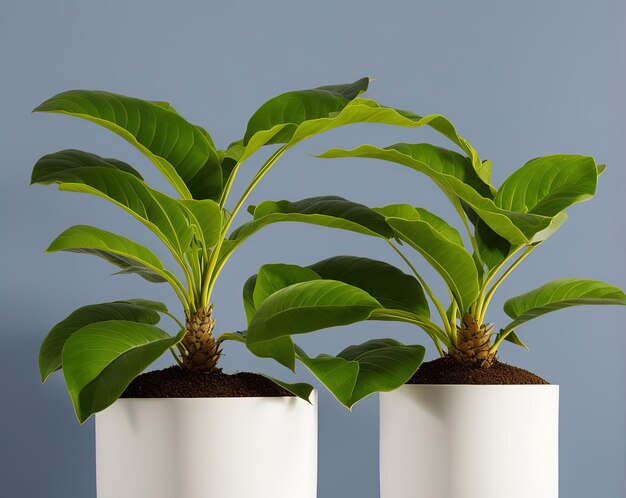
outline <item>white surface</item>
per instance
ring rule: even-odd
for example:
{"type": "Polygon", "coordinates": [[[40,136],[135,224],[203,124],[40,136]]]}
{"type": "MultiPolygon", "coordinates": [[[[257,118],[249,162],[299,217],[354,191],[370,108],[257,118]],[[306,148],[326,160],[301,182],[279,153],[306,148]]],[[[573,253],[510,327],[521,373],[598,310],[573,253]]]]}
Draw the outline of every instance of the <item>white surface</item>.
{"type": "Polygon", "coordinates": [[[558,498],[558,385],[509,385],[505,386],[461,385],[405,385],[396,391],[380,394],[380,464],[381,498],[558,498]]]}
{"type": "Polygon", "coordinates": [[[313,406],[296,397],[253,398],[141,399],[121,399],[96,416],[97,498],[315,498],[317,473],[317,392],[311,395],[313,406]]]}

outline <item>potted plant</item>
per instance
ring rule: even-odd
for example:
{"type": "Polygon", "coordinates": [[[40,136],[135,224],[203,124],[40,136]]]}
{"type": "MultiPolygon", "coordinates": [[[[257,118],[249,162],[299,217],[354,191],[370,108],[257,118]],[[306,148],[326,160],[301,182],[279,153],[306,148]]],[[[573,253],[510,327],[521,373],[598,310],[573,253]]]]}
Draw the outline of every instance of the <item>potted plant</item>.
{"type": "MultiPolygon", "coordinates": [[[[143,100],[101,91],[73,90],[56,95],[36,108],[36,112],[58,113],[78,117],[103,126],[126,140],[146,156],[177,192],[173,197],[150,187],[130,164],[78,150],[65,150],[44,156],[35,165],[32,176],[33,184],[57,184],[60,190],[90,194],[110,201],[138,220],[159,239],[178,266],[171,271],[150,249],[124,236],[90,226],[73,226],[53,240],[47,252],[66,251],[95,255],[115,265],[121,274],[136,274],[150,282],[167,283],[181,302],[184,319],[180,319],[162,303],[141,299],[126,299],[81,307],[51,329],[41,347],[39,361],[42,380],[62,369],[77,417],[81,423],[96,412],[97,467],[98,494],[101,498],[186,497],[205,495],[226,497],[314,497],[316,493],[316,407],[311,385],[291,384],[253,374],[223,375],[218,364],[224,340],[238,337],[229,333],[217,338],[211,297],[218,275],[232,254],[244,240],[267,224],[288,220],[319,224],[329,220],[313,206],[299,215],[269,215],[232,232],[232,222],[259,181],[290,148],[312,136],[350,123],[373,122],[413,127],[442,121],[435,117],[423,118],[358,97],[368,88],[368,77],[352,83],[285,93],[266,102],[250,118],[243,138],[220,151],[206,130],[187,121],[167,102],[143,100]],[[247,159],[270,145],[273,150],[234,205],[227,204],[236,175],[247,159]],[[171,369],[139,375],[153,362],[168,350],[177,364],[171,369]],[[173,335],[156,325],[162,314],[173,319],[173,335]]],[[[396,380],[378,378],[383,388],[396,380]]],[[[443,131],[454,139],[454,130],[443,131]]]]}
{"type": "MultiPolygon", "coordinates": [[[[505,302],[504,310],[513,320],[498,331],[487,320],[487,310],[496,291],[513,270],[565,222],[567,206],[592,198],[605,165],[597,165],[591,157],[559,154],[533,159],[516,171],[497,189],[490,184],[490,162],[427,144],[398,144],[384,148],[365,145],[353,150],[332,149],[320,157],[348,157],[381,159],[404,165],[430,177],[453,204],[462,221],[471,250],[455,228],[431,212],[403,203],[374,209],[336,197],[319,198],[335,218],[334,226],[383,239],[405,262],[412,276],[384,262],[350,256],[337,256],[304,268],[292,265],[267,265],[243,287],[250,322],[247,331],[239,335],[256,355],[273,357],[291,369],[295,360],[303,362],[348,408],[362,396],[358,379],[373,372],[367,356],[384,357],[387,365],[402,364],[411,353],[396,351],[391,340],[372,341],[366,346],[348,348],[334,357],[323,355],[312,358],[293,343],[293,335],[364,320],[395,320],[414,324],[423,329],[433,342],[441,358],[423,364],[409,382],[393,392],[381,393],[380,452],[381,498],[425,496],[432,498],[558,498],[558,388],[529,372],[500,362],[496,354],[504,340],[524,346],[515,331],[528,321],[551,311],[579,305],[626,305],[626,296],[621,289],[601,281],[572,278],[555,280],[505,302]],[[448,290],[448,306],[436,296],[407,255],[404,247],[415,249],[439,274],[448,290]],[[440,323],[430,317],[429,299],[440,323]],[[282,340],[281,348],[269,348],[282,340]]],[[[287,201],[267,201],[250,209],[255,217],[296,209],[287,201]]],[[[414,357],[424,354],[415,348],[414,357]]]]}

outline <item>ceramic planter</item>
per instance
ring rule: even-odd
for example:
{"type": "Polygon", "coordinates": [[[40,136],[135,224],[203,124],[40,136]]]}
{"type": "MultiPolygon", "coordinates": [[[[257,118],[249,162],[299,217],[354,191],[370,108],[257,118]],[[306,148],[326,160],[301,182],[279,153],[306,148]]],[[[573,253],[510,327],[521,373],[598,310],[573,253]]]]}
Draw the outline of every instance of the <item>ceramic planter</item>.
{"type": "Polygon", "coordinates": [[[97,494],[99,498],[315,498],[317,473],[317,397],[314,391],[310,404],[296,397],[143,399],[121,399],[96,416],[97,494]]]}
{"type": "Polygon", "coordinates": [[[381,498],[558,498],[558,385],[405,385],[396,391],[380,395],[380,464],[381,498]]]}

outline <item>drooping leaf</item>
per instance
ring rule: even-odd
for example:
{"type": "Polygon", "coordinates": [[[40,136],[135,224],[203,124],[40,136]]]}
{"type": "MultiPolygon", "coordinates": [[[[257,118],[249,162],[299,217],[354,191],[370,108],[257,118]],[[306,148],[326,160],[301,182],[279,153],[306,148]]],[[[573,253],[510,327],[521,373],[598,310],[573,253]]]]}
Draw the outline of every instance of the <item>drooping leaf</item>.
{"type": "Polygon", "coordinates": [[[86,166],[88,159],[83,157],[69,159],[64,156],[59,157],[58,153],[45,156],[38,161],[33,170],[32,183],[46,184],[57,183],[60,190],[87,193],[106,199],[118,205],[143,223],[176,253],[182,255],[189,245],[193,235],[187,211],[178,201],[149,187],[142,181],[131,174],[112,168],[86,166]]]}
{"type": "Polygon", "coordinates": [[[304,400],[305,401],[310,402],[310,396],[313,390],[313,386],[309,384],[305,383],[287,383],[283,381],[277,379],[264,374],[262,375],[278,385],[292,394],[304,400]]]}
{"type": "Polygon", "coordinates": [[[95,154],[80,150],[74,149],[66,149],[45,156],[37,162],[32,173],[31,184],[51,182],[59,175],[77,168],[90,167],[110,168],[126,172],[143,181],[142,176],[131,166],[121,161],[111,158],[103,158],[95,154]]]}
{"type": "Polygon", "coordinates": [[[380,148],[369,145],[363,145],[353,150],[332,149],[318,156],[324,158],[349,157],[360,157],[382,159],[404,165],[424,174],[433,180],[442,190],[459,212],[464,211],[464,205],[469,206],[492,230],[511,243],[520,245],[529,243],[534,235],[548,226],[552,217],[529,213],[520,213],[499,208],[489,196],[483,196],[462,177],[458,176],[460,171],[451,166],[443,169],[445,162],[436,163],[441,167],[441,171],[434,168],[424,161],[422,150],[424,144],[398,144],[385,148],[380,148]]]}
{"type": "MultiPolygon", "coordinates": [[[[247,333],[247,344],[254,354],[265,357],[269,356],[276,359],[275,348],[268,345],[267,350],[261,352],[258,346],[273,340],[285,339],[292,335],[305,333],[326,328],[350,324],[367,319],[373,309],[382,307],[377,301],[363,290],[338,281],[326,280],[313,280],[306,282],[298,283],[282,289],[268,297],[257,309],[255,314],[249,325],[247,333]]],[[[281,355],[287,350],[286,343],[280,343],[281,355]]],[[[293,362],[283,360],[280,362],[293,369],[293,362]]]]}
{"type": "Polygon", "coordinates": [[[243,141],[243,145],[247,145],[255,134],[261,132],[274,131],[270,138],[265,141],[266,145],[289,142],[298,126],[304,122],[328,117],[344,109],[349,102],[367,89],[369,84],[369,78],[362,78],[353,83],[327,86],[306,90],[288,92],[275,97],[263,104],[250,118],[243,141]]]}
{"type": "Polygon", "coordinates": [[[240,239],[248,236],[262,227],[272,223],[289,221],[315,224],[335,228],[340,228],[368,235],[381,236],[388,238],[393,235],[391,228],[387,225],[383,216],[364,205],[336,196],[320,196],[294,201],[266,201],[255,207],[251,208],[254,220],[243,225],[237,229],[230,235],[229,239],[240,239]]]}
{"type": "Polygon", "coordinates": [[[425,221],[415,221],[396,218],[387,218],[387,222],[392,226],[400,238],[417,250],[433,267],[441,276],[454,296],[460,309],[465,312],[478,296],[479,288],[478,273],[471,255],[463,246],[453,242],[437,232],[435,228],[425,221]]]}
{"type": "Polygon", "coordinates": [[[380,213],[387,218],[399,218],[407,220],[419,221],[423,221],[431,225],[438,233],[457,245],[463,245],[463,241],[461,236],[458,231],[441,218],[423,208],[414,207],[407,204],[393,204],[379,208],[373,208],[373,210],[380,213]]]}
{"type": "Polygon", "coordinates": [[[410,312],[423,317],[429,318],[429,307],[421,285],[416,278],[385,262],[362,257],[346,256],[335,256],[316,263],[308,267],[324,279],[340,281],[364,290],[385,308],[402,310],[410,312]]]}
{"type": "Polygon", "coordinates": [[[169,313],[167,306],[163,303],[157,301],[140,298],[135,298],[133,299],[129,299],[121,301],[116,301],[119,302],[128,303],[151,309],[160,313],[169,313]]]}
{"type": "MultiPolygon", "coordinates": [[[[314,97],[319,94],[315,91],[305,91],[307,98],[290,100],[289,94],[271,100],[267,108],[258,114],[259,121],[248,128],[245,141],[245,150],[240,152],[237,159],[244,160],[268,143],[283,143],[288,147],[320,133],[346,125],[358,123],[375,123],[412,128],[423,126],[429,126],[445,136],[460,147],[470,158],[471,164],[476,173],[483,182],[488,183],[491,171],[489,165],[482,162],[474,148],[458,134],[451,122],[441,115],[420,116],[411,112],[383,106],[372,100],[357,98],[342,103],[340,97],[330,98],[322,91],[319,100],[314,97]],[[270,118],[267,112],[271,107],[273,113],[270,118]]],[[[353,97],[354,93],[347,96],[353,97]]]]}
{"type": "Polygon", "coordinates": [[[348,347],[335,356],[322,354],[314,358],[308,357],[302,350],[298,348],[298,358],[331,392],[340,402],[350,409],[360,400],[375,392],[387,392],[395,389],[407,382],[423,362],[425,350],[422,346],[414,345],[405,345],[392,339],[376,339],[357,345],[348,347]]]}
{"type": "Polygon", "coordinates": [[[50,374],[62,367],[62,350],[68,338],[78,330],[91,323],[113,320],[121,320],[145,323],[154,325],[159,322],[160,316],[156,309],[139,300],[128,300],[124,301],[110,302],[85,306],[76,310],[52,328],[42,343],[39,353],[39,366],[42,382],[46,380],[50,374]]]}
{"type": "Polygon", "coordinates": [[[626,305],[626,294],[620,289],[614,286],[600,281],[571,278],[564,278],[555,280],[519,296],[507,300],[504,305],[504,311],[514,320],[503,329],[502,334],[515,329],[523,323],[552,311],[579,305],[626,305]]]}
{"type": "Polygon", "coordinates": [[[550,217],[554,216],[573,204],[590,199],[594,195],[598,177],[598,170],[593,158],[585,156],[560,154],[541,157],[530,161],[508,177],[498,190],[495,200],[496,205],[502,209],[525,213],[531,213],[550,217]]]}
{"type": "Polygon", "coordinates": [[[186,121],[168,103],[148,101],[103,91],[71,90],[57,95],[38,106],[34,111],[58,113],[79,117],[90,121],[109,129],[129,142],[150,159],[183,198],[218,199],[221,192],[221,170],[217,154],[207,133],[186,121]]]}
{"type": "Polygon", "coordinates": [[[342,229],[376,237],[382,237],[387,238],[393,236],[393,231],[387,224],[383,216],[364,205],[336,196],[320,196],[293,202],[289,201],[266,201],[250,209],[255,219],[241,225],[230,234],[228,239],[222,246],[222,257],[226,257],[236,249],[242,242],[262,228],[274,223],[285,222],[296,222],[312,224],[325,227],[342,229]]]}
{"type": "Polygon", "coordinates": [[[64,377],[79,421],[83,423],[90,415],[106,408],[119,398],[131,381],[166,351],[182,339],[182,333],[173,337],[154,325],[118,320],[91,323],[83,327],[68,338],[63,349],[62,357],[64,377]]]}
{"type": "Polygon", "coordinates": [[[153,254],[148,248],[127,238],[95,227],[84,225],[76,225],[63,232],[51,243],[46,252],[63,251],[95,255],[121,268],[123,272],[136,274],[151,282],[158,282],[175,281],[176,277],[165,269],[158,257],[153,254]]]}

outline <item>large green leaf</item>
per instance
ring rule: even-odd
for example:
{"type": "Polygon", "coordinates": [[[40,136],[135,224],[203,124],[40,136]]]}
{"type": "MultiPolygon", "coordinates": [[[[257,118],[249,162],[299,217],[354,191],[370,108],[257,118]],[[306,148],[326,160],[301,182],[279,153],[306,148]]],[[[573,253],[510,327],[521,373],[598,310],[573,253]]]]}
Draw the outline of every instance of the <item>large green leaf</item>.
{"type": "Polygon", "coordinates": [[[184,254],[193,236],[193,230],[189,222],[189,216],[185,207],[178,201],[149,187],[142,181],[131,174],[118,169],[90,166],[90,158],[86,156],[68,158],[55,153],[44,156],[35,164],[31,182],[43,184],[58,183],[60,190],[89,193],[111,201],[124,209],[143,223],[151,230],[178,255],[184,254]]]}
{"type": "Polygon", "coordinates": [[[118,320],[93,323],[85,326],[70,336],[64,346],[62,356],[64,377],[78,418],[81,424],[92,414],[104,409],[113,403],[121,395],[132,380],[166,351],[182,339],[182,333],[173,337],[154,325],[118,320]]]}
{"type": "Polygon", "coordinates": [[[560,154],[541,157],[530,161],[508,177],[499,189],[495,197],[495,203],[499,208],[525,213],[532,213],[552,217],[571,205],[575,203],[590,199],[595,193],[598,176],[598,170],[593,158],[585,156],[560,154]]]}
{"type": "Polygon", "coordinates": [[[144,178],[131,166],[121,161],[111,158],[103,158],[95,154],[76,149],[66,149],[52,154],[46,155],[37,162],[32,174],[31,183],[44,183],[49,180],[52,181],[59,175],[71,170],[84,167],[94,167],[109,168],[123,171],[131,174],[141,180],[144,178]]]}
{"type": "Polygon", "coordinates": [[[58,236],[48,247],[47,252],[66,251],[70,252],[90,254],[100,257],[120,268],[122,273],[134,273],[151,282],[176,281],[176,277],[164,268],[160,260],[146,247],[122,236],[92,226],[78,225],[69,228],[58,236]]]}
{"type": "Polygon", "coordinates": [[[348,347],[335,356],[331,356],[323,354],[313,358],[308,357],[302,350],[298,348],[298,358],[331,392],[340,402],[350,409],[360,400],[375,392],[385,392],[394,390],[407,382],[423,362],[425,350],[421,345],[405,345],[392,339],[376,339],[357,345],[348,347]]]}
{"type": "Polygon", "coordinates": [[[229,239],[243,239],[262,227],[272,223],[281,222],[301,222],[348,230],[363,234],[388,238],[393,237],[393,232],[386,222],[383,216],[364,205],[336,196],[318,196],[295,201],[266,201],[257,206],[252,206],[250,209],[254,217],[252,221],[246,223],[237,229],[230,235],[229,239]]]}
{"type": "Polygon", "coordinates": [[[314,89],[288,92],[275,97],[263,104],[250,118],[243,141],[243,145],[247,145],[255,134],[274,130],[273,135],[264,142],[268,145],[289,142],[298,126],[304,122],[327,117],[344,109],[349,102],[367,89],[369,84],[369,78],[362,78],[352,83],[319,87],[314,89]]]}
{"type": "Polygon", "coordinates": [[[393,231],[387,224],[383,216],[364,205],[336,196],[319,196],[292,202],[284,200],[280,201],[266,201],[257,206],[250,206],[254,219],[241,225],[232,232],[222,246],[221,257],[227,257],[246,239],[264,227],[278,222],[296,222],[312,224],[325,227],[342,229],[376,237],[388,238],[393,236],[393,231]]]}
{"type": "Polygon", "coordinates": [[[463,246],[453,242],[438,232],[435,228],[425,221],[408,220],[399,218],[387,218],[387,222],[393,227],[399,237],[421,253],[424,257],[442,277],[455,298],[460,309],[465,312],[478,296],[479,290],[479,280],[477,270],[471,255],[463,246]]]}
{"type": "Polygon", "coordinates": [[[152,161],[183,198],[209,199],[219,199],[222,185],[221,170],[217,153],[207,132],[189,123],[164,102],[152,102],[103,91],[71,90],[57,95],[38,106],[34,111],[59,113],[79,117],[98,124],[114,132],[136,147],[152,161]]]}
{"type": "Polygon", "coordinates": [[[501,331],[505,334],[513,330],[523,323],[552,311],[579,305],[626,305],[626,294],[619,288],[601,281],[571,278],[563,278],[555,280],[522,295],[507,300],[504,305],[504,311],[514,320],[501,331]]]}
{"type": "MultiPolygon", "coordinates": [[[[529,242],[534,243],[542,242],[552,235],[567,220],[567,214],[563,210],[575,203],[590,199],[594,195],[598,177],[604,168],[597,166],[591,157],[572,155],[550,155],[531,160],[511,175],[499,189],[494,199],[496,206],[503,209],[554,217],[548,226],[534,234],[529,242]]],[[[513,245],[493,231],[483,220],[477,220],[475,232],[482,260],[490,269],[499,264],[518,244],[513,245]]]]}
{"type": "Polygon", "coordinates": [[[438,149],[432,149],[426,144],[397,144],[386,148],[381,148],[369,145],[363,145],[353,150],[332,149],[318,156],[325,158],[348,157],[360,157],[382,159],[404,165],[424,174],[432,179],[448,197],[459,212],[466,207],[470,208],[495,232],[513,244],[526,244],[530,242],[535,234],[549,226],[551,222],[551,217],[537,214],[515,212],[498,207],[490,196],[483,195],[472,186],[467,172],[461,174],[464,170],[459,169],[457,163],[451,164],[442,160],[436,162],[428,158],[436,153],[438,149]],[[431,160],[437,167],[432,167],[426,160],[431,160]],[[424,147],[431,153],[428,157],[424,152],[424,147]]]}
{"type": "Polygon", "coordinates": [[[363,290],[338,281],[326,280],[314,280],[295,284],[277,291],[262,302],[249,325],[247,333],[247,345],[255,355],[266,357],[272,357],[293,370],[295,358],[285,357],[288,345],[284,340],[295,334],[300,334],[331,327],[346,325],[367,319],[373,309],[382,307],[377,301],[363,290]],[[280,340],[279,348],[275,347],[277,342],[265,349],[264,343],[280,340]]]}
{"type": "MultiPolygon", "coordinates": [[[[299,98],[289,94],[273,99],[259,110],[252,125],[247,130],[244,150],[238,150],[236,156],[238,160],[244,160],[268,143],[283,143],[287,146],[291,146],[317,134],[350,124],[361,123],[376,123],[412,128],[428,125],[441,133],[461,148],[470,157],[471,165],[482,182],[488,183],[491,171],[489,163],[483,163],[474,148],[458,134],[451,122],[444,117],[436,114],[423,117],[408,111],[382,106],[373,100],[354,98],[357,93],[351,90],[340,96],[334,95],[338,86],[335,86],[334,91],[329,94],[319,90],[305,91],[307,98],[299,98]],[[271,109],[272,114],[267,113],[271,109]]],[[[354,88],[359,87],[359,82],[348,86],[354,88]]]]}
{"type": "Polygon", "coordinates": [[[160,321],[160,314],[151,306],[142,301],[129,300],[125,301],[109,302],[85,306],[76,310],[52,328],[42,343],[39,353],[39,366],[42,382],[46,380],[50,374],[62,367],[62,351],[66,341],[71,336],[78,330],[91,323],[113,320],[121,320],[145,323],[154,325],[160,321]]]}
{"type": "Polygon", "coordinates": [[[294,284],[314,280],[319,280],[321,277],[313,270],[295,265],[279,264],[266,264],[261,267],[255,279],[255,285],[252,294],[252,300],[255,310],[270,296],[276,292],[284,288],[294,284]]]}
{"type": "Polygon", "coordinates": [[[384,308],[402,310],[427,318],[429,317],[429,307],[423,290],[416,278],[385,262],[362,257],[346,256],[335,256],[316,263],[307,267],[324,279],[340,281],[364,290],[381,304],[384,308]]]}

